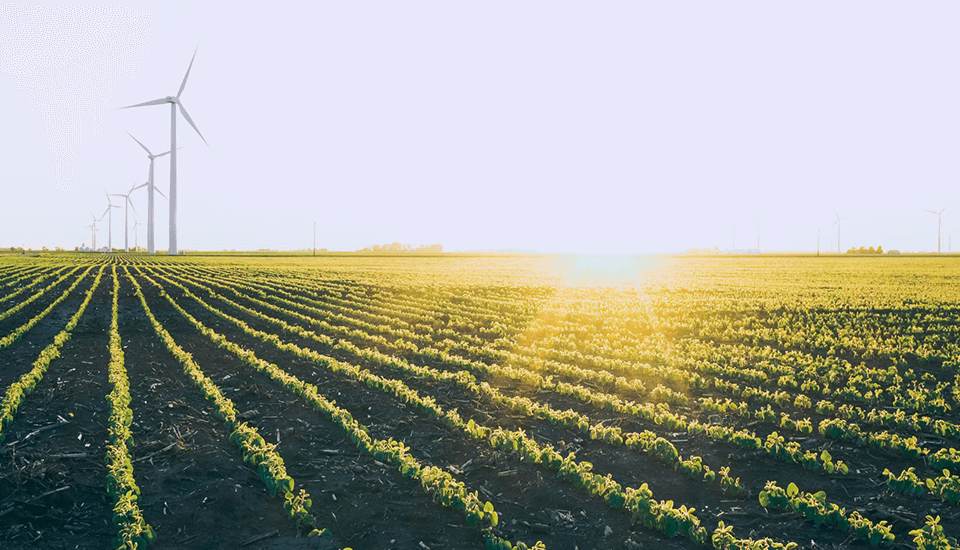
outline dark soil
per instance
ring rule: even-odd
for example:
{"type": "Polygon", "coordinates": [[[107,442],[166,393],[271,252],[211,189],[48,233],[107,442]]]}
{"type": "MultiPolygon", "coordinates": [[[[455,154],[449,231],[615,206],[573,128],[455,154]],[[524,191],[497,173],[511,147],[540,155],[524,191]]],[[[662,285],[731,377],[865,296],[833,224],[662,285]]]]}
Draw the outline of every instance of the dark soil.
{"type": "MultiPolygon", "coordinates": [[[[318,525],[330,529],[332,537],[312,538],[283,514],[282,498],[271,497],[254,469],[247,464],[209,403],[155,334],[121,268],[120,330],[133,399],[134,467],[143,514],[159,535],[155,548],[327,549],[344,547],[403,550],[484,548],[483,536],[458,511],[441,506],[391,466],[361,454],[334,423],[202,336],[143,278],[138,278],[157,318],[268,442],[276,443],[290,475],[311,494],[318,525]]],[[[398,378],[444,407],[490,427],[521,428],[538,441],[593,463],[598,473],[610,473],[626,487],[648,483],[657,498],[693,506],[709,530],[721,521],[735,526],[736,535],[798,541],[806,548],[869,548],[839,532],[807,523],[790,513],[760,508],[756,495],[768,479],[826,492],[832,501],[894,525],[898,547],[908,547],[908,531],[920,525],[926,513],[939,514],[951,535],[960,516],[958,507],[928,498],[912,498],[885,489],[881,472],[924,464],[814,436],[803,442],[806,448],[828,448],[852,467],[849,476],[827,475],[731,446],[681,434],[554,395],[490,379],[507,395],[526,395],[561,409],[571,408],[629,431],[648,429],[674,442],[683,456],[700,456],[715,470],[727,465],[748,489],[738,498],[666,468],[654,457],[587,439],[582,434],[518,415],[451,386],[428,384],[405,375],[364,365],[383,377],[398,378]]],[[[3,549],[108,548],[117,530],[111,522],[113,504],[105,491],[108,337],[112,283],[108,269],[82,320],[34,393],[27,398],[0,446],[0,538],[3,549]]],[[[362,422],[374,437],[402,440],[422,463],[444,468],[497,508],[502,523],[493,532],[510,540],[531,543],[541,540],[551,549],[579,549],[696,548],[694,543],[630,525],[628,516],[541,468],[457,434],[388,394],[361,385],[248,336],[165,284],[166,291],[202,322],[283,369],[313,384],[362,422]]],[[[94,273],[19,342],[0,352],[0,381],[4,387],[21,375],[77,309],[93,279],[94,273]]],[[[72,277],[0,325],[1,337],[43,309],[70,284],[72,277]]],[[[329,296],[340,300],[348,291],[368,295],[378,290],[338,280],[329,284],[329,296]]],[[[276,329],[211,298],[210,303],[262,330],[276,334],[276,329]]],[[[350,361],[349,357],[311,341],[281,335],[281,339],[350,361]]],[[[751,425],[761,436],[774,429],[769,426],[751,425]]],[[[739,426],[746,421],[723,419],[739,426]]],[[[501,295],[513,299],[508,288],[501,295]]]]}

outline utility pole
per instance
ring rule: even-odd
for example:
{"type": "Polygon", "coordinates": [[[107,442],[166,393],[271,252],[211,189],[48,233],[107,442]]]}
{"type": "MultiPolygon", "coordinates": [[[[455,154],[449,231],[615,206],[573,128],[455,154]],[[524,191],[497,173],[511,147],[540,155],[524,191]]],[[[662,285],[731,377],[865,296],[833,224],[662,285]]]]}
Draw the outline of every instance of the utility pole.
{"type": "Polygon", "coordinates": [[[315,258],[316,254],[316,222],[314,222],[313,227],[313,255],[315,258]]]}

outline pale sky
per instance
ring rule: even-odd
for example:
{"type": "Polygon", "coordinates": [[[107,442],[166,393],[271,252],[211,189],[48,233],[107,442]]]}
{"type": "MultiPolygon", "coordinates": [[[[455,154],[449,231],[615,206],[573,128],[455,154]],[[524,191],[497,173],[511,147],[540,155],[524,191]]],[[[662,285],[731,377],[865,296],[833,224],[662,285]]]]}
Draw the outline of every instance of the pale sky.
{"type": "MultiPolygon", "coordinates": [[[[819,227],[823,251],[836,247],[833,208],[842,215],[841,245],[934,251],[938,220],[924,209],[944,210],[943,251],[952,232],[960,239],[960,74],[958,67],[960,6],[957,2],[821,1],[511,1],[437,2],[270,2],[253,9],[236,2],[124,2],[125,11],[92,12],[100,27],[81,17],[74,44],[53,26],[18,17],[0,23],[0,140],[0,246],[77,246],[90,241],[90,210],[99,216],[107,205],[102,191],[119,192],[145,180],[148,160],[124,129],[158,153],[169,149],[169,107],[116,108],[175,94],[198,43],[199,51],[182,99],[210,147],[179,119],[179,247],[186,249],[309,248],[316,221],[319,247],[345,251],[381,243],[443,244],[446,250],[529,249],[545,252],[653,253],[732,245],[734,223],[737,248],[755,248],[759,215],[762,250],[814,250],[819,227]],[[10,66],[64,74],[64,63],[71,69],[45,97],[61,109],[40,109],[9,71],[10,66]],[[50,112],[63,112],[80,131],[75,160],[48,140],[50,112]],[[32,48],[45,52],[87,52],[70,58],[50,54],[42,67],[16,62],[44,60],[32,48]],[[43,37],[20,51],[26,30],[43,37]]],[[[157,249],[167,249],[167,202],[157,199],[157,249]]],[[[166,192],[170,177],[165,157],[157,161],[156,184],[166,192]]],[[[113,245],[123,246],[122,210],[114,212],[113,245]]],[[[141,223],[146,221],[146,194],[133,195],[141,223]]],[[[97,245],[107,241],[104,221],[97,245]]]]}

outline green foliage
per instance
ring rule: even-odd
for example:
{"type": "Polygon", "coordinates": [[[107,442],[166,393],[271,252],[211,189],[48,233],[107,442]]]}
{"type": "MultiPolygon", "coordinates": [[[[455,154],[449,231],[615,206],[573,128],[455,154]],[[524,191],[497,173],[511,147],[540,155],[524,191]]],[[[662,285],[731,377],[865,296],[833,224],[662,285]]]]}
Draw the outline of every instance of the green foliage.
{"type": "Polygon", "coordinates": [[[825,524],[844,532],[850,531],[853,535],[875,546],[892,544],[895,538],[886,520],[875,523],[864,517],[857,510],[847,514],[845,509],[827,501],[827,494],[822,491],[813,494],[803,492],[792,482],[785,490],[770,480],[759,494],[759,503],[764,507],[790,509],[817,526],[825,524]]]}
{"type": "Polygon", "coordinates": [[[940,525],[940,516],[934,517],[928,515],[924,527],[910,531],[918,550],[953,550],[959,548],[957,540],[946,535],[942,525],[940,525]]]}

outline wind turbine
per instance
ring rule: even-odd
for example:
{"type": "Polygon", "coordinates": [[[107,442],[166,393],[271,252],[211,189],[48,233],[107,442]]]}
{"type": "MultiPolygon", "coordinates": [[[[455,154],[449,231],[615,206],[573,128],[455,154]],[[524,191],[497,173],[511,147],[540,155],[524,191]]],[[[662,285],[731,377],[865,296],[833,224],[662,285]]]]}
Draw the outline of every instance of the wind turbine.
{"type": "Polygon", "coordinates": [[[925,210],[931,213],[937,215],[938,219],[938,235],[937,239],[938,243],[937,252],[939,255],[941,252],[941,245],[940,245],[942,225],[941,215],[945,208],[939,211],[939,212],[931,210],[925,210]]]}
{"type": "Polygon", "coordinates": [[[104,191],[108,201],[108,205],[106,209],[105,214],[109,213],[108,220],[108,247],[112,252],[112,208],[121,208],[118,206],[113,204],[109,197],[111,196],[104,188],[104,191]]]}
{"type": "Polygon", "coordinates": [[[90,225],[85,225],[84,227],[90,227],[90,234],[92,241],[90,244],[90,250],[97,251],[97,223],[91,223],[90,225]]]}
{"type": "Polygon", "coordinates": [[[138,248],[138,226],[142,225],[135,216],[134,230],[135,232],[135,250],[139,249],[138,248]]]}
{"type": "Polygon", "coordinates": [[[835,209],[834,210],[836,217],[836,219],[833,225],[837,227],[837,250],[838,254],[842,253],[840,243],[840,221],[847,218],[841,218],[835,209]]]}
{"type": "Polygon", "coordinates": [[[157,105],[170,104],[171,108],[171,136],[170,157],[169,238],[169,254],[177,254],[177,219],[176,215],[177,199],[177,136],[176,131],[177,111],[178,107],[181,114],[206,144],[206,141],[180,101],[180,97],[183,92],[197,52],[196,49],[178,92],[176,96],[170,96],[122,108],[128,108],[157,105]]]}
{"type": "Polygon", "coordinates": [[[137,186],[135,182],[129,191],[125,194],[110,194],[113,196],[125,197],[125,207],[124,205],[125,212],[124,219],[125,227],[124,236],[125,252],[129,252],[128,239],[128,230],[129,226],[128,221],[128,207],[133,208],[136,214],[135,206],[134,208],[130,196],[134,190],[141,188],[147,185],[146,183],[139,186],[137,186]]]}
{"type": "Polygon", "coordinates": [[[96,224],[97,222],[102,220],[102,215],[99,220],[91,211],[92,220],[92,224],[87,227],[90,227],[92,231],[92,247],[93,251],[97,251],[95,238],[97,229],[96,224]]]}
{"type": "Polygon", "coordinates": [[[147,237],[147,249],[150,254],[155,253],[154,242],[154,170],[154,160],[170,153],[169,151],[155,155],[141,142],[128,132],[127,133],[135,141],[147,152],[147,156],[150,162],[147,181],[148,195],[147,237]]]}

